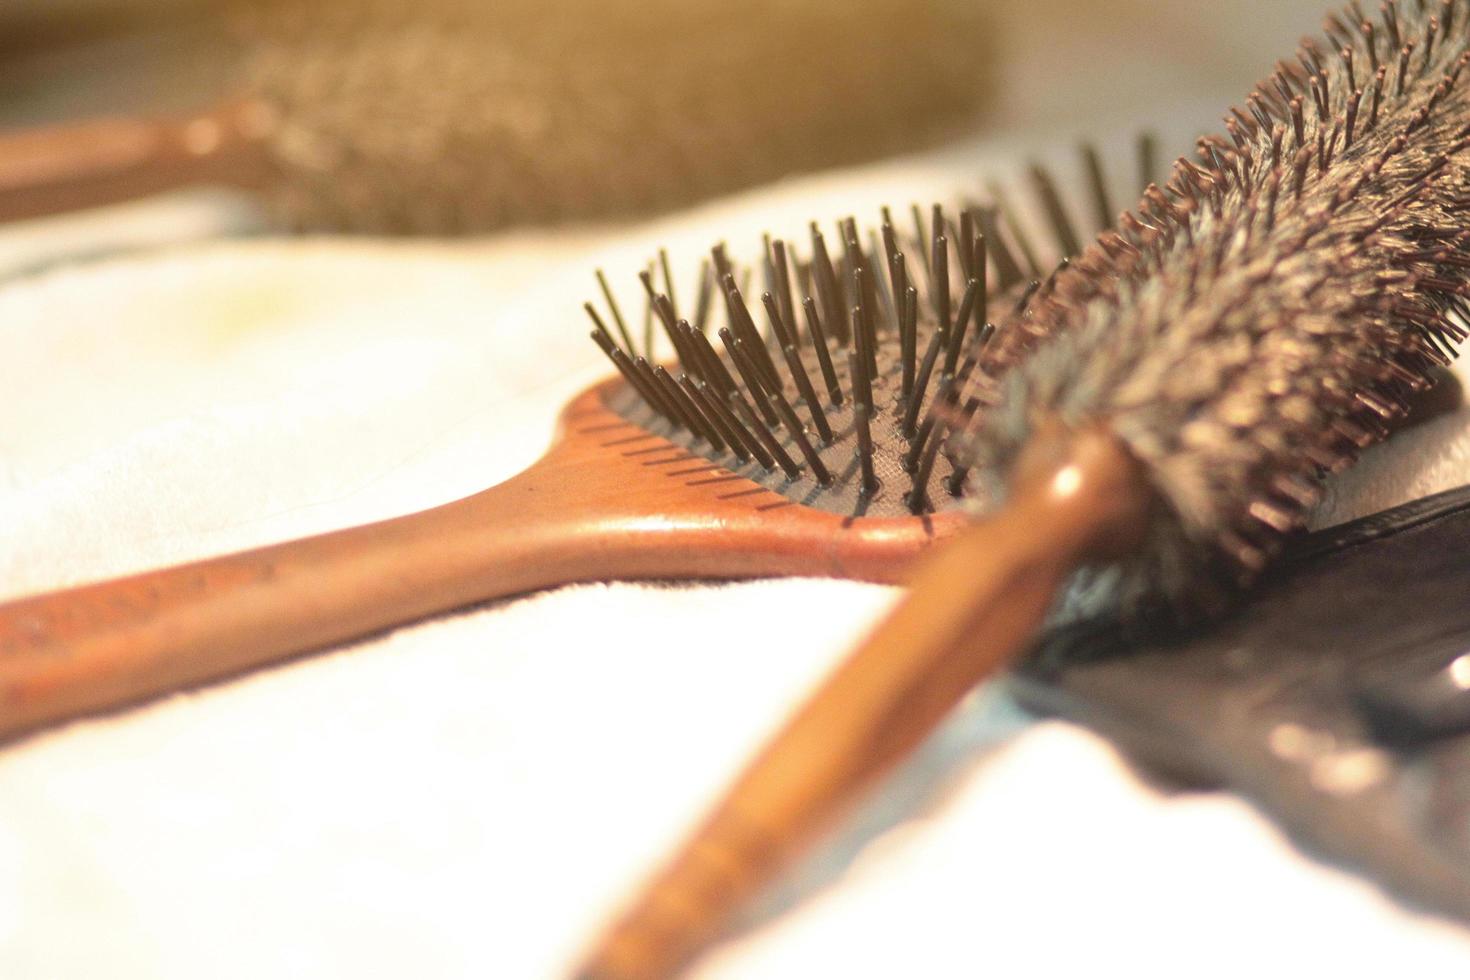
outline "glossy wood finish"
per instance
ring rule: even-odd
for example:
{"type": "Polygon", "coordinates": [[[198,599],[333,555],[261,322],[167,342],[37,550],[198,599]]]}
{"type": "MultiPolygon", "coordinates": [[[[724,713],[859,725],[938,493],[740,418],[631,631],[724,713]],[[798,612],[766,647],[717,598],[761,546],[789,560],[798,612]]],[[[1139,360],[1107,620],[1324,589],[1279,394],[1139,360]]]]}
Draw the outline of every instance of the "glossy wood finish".
{"type": "Polygon", "coordinates": [[[128,201],[153,193],[199,185],[225,185],[257,190],[270,180],[274,168],[264,149],[264,139],[272,123],[268,109],[257,103],[243,100],[183,119],[104,119],[21,132],[0,133],[0,221],[15,220],[128,201]]]}
{"type": "Polygon", "coordinates": [[[727,578],[799,575],[897,582],[920,552],[963,520],[953,514],[930,518],[850,519],[804,507],[646,432],[609,411],[595,388],[578,398],[563,414],[557,443],[543,459],[521,475],[482,493],[418,514],[289,543],[0,605],[0,737],[174,690],[467,605],[571,582],[608,579],[727,578]]]}
{"type": "Polygon", "coordinates": [[[908,598],[816,693],[747,769],[712,814],[609,932],[578,975],[586,980],[654,980],[672,975],[729,924],[732,915],[877,780],[919,744],[969,689],[1026,650],[1064,581],[1081,563],[1126,553],[1141,545],[1152,497],[1135,462],[1110,435],[1094,433],[1074,438],[1055,436],[1035,441],[1013,487],[1014,504],[998,516],[966,530],[922,564],[908,598]]]}

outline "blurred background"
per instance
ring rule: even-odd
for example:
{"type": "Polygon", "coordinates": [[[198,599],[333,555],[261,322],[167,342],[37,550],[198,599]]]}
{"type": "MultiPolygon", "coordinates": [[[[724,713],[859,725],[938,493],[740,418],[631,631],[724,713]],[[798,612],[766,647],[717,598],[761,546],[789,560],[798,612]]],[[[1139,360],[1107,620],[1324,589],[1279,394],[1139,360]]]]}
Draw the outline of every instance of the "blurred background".
{"type": "Polygon", "coordinates": [[[528,4],[519,0],[337,0],[11,0],[0,8],[0,130],[13,132],[101,115],[183,114],[246,97],[269,107],[271,133],[263,139],[273,172],[244,177],[275,226],[334,231],[457,233],[528,223],[645,215],[788,175],[919,151],[948,140],[994,131],[1105,138],[1111,125],[1137,126],[1202,106],[1198,127],[1215,127],[1219,109],[1242,96],[1286,40],[1316,29],[1325,10],[1319,0],[1167,0],[912,0],[764,0],[738,5],[692,2],[528,4]]]}

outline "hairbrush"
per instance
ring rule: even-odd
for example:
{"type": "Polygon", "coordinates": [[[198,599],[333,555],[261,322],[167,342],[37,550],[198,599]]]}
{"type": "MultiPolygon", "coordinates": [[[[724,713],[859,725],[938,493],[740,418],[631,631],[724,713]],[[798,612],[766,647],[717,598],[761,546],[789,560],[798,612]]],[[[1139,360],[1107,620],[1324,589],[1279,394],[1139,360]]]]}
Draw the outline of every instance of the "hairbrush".
{"type": "Polygon", "coordinates": [[[190,184],[224,184],[259,193],[287,227],[309,230],[447,234],[485,230],[519,222],[641,214],[794,172],[881,156],[951,131],[971,119],[984,92],[985,34],[974,6],[950,0],[880,0],[855,11],[827,0],[730,5],[674,2],[557,5],[440,0],[408,5],[392,0],[310,3],[299,0],[240,0],[232,5],[238,78],[218,106],[181,119],[107,119],[0,136],[0,220],[119,201],[190,184]]]}
{"type": "MultiPolygon", "coordinates": [[[[755,269],[735,266],[723,245],[712,249],[687,309],[677,299],[666,252],[641,275],[644,319],[626,318],[605,276],[597,272],[605,309],[586,304],[596,340],[619,375],[576,398],[562,414],[558,439],[545,457],[521,475],[482,493],[417,515],[230,556],[0,605],[0,735],[146,697],[472,603],[576,581],[805,575],[895,581],[919,551],[964,523],[965,467],[945,450],[938,420],[995,342],[989,313],[1031,303],[1052,287],[1036,256],[1064,254],[1080,227],[1045,170],[1032,174],[1057,245],[1034,246],[1004,195],[949,216],[940,206],[896,221],[885,209],[882,229],[863,236],[852,218],[841,221],[832,241],[813,223],[809,258],[799,262],[786,241],[767,240],[755,269]],[[747,303],[748,281],[757,273],[765,290],[758,303],[747,303]],[[655,349],[678,355],[665,363],[655,349]]],[[[1092,203],[1105,213],[1108,189],[1096,152],[1085,150],[1092,203]]]]}
{"type": "Polygon", "coordinates": [[[1470,198],[1470,3],[1389,3],[1373,21],[1355,4],[1327,19],[1325,44],[1309,39],[1225,119],[1226,135],[1202,138],[1197,159],[1180,159],[1166,185],[1155,187],[1003,328],[956,406],[950,447],[974,469],[972,505],[985,515],[924,562],[909,596],[765,748],[670,864],[654,878],[588,959],[584,977],[668,976],[727,925],[736,909],[925,735],[976,682],[1024,652],[1069,581],[1081,599],[1103,597],[1124,615],[1151,600],[1186,614],[1206,612],[1261,573],[1318,498],[1318,482],[1388,435],[1466,334],[1470,239],[1463,220],[1470,198]]]}

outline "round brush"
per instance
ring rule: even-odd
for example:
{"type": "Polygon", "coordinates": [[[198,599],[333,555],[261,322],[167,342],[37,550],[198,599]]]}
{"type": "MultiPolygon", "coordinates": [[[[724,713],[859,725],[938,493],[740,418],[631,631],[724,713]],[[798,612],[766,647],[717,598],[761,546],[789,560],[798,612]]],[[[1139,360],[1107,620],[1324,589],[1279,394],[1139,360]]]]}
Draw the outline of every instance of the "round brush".
{"type": "Polygon", "coordinates": [[[1197,160],[1179,160],[1168,183],[1156,187],[1002,329],[951,416],[960,463],[972,464],[979,518],[914,575],[912,594],[791,720],[597,948],[582,975],[601,978],[668,977],[728,925],[736,910],[925,736],[975,683],[1025,652],[1069,581],[1122,600],[1165,599],[1174,609],[1207,609],[1260,574],[1317,499],[1319,477],[1346,466],[1402,419],[1406,398],[1426,386],[1464,336],[1470,284],[1470,77],[1470,2],[1386,4],[1372,21],[1356,6],[1328,18],[1326,42],[1307,41],[1226,118],[1226,135],[1201,139],[1197,160]]]}
{"type": "Polygon", "coordinates": [[[244,0],[233,9],[239,32],[235,91],[216,106],[183,119],[110,119],[0,135],[0,221],[107,203],[192,184],[227,184],[257,192],[287,227],[306,230],[444,234],[481,231],[521,222],[642,214],[799,171],[883,156],[960,127],[973,116],[985,87],[987,38],[974,6],[954,0],[880,0],[855,8],[830,0],[768,0],[742,5],[664,0],[638,4],[496,2],[355,0],[344,3],[244,0]]]}

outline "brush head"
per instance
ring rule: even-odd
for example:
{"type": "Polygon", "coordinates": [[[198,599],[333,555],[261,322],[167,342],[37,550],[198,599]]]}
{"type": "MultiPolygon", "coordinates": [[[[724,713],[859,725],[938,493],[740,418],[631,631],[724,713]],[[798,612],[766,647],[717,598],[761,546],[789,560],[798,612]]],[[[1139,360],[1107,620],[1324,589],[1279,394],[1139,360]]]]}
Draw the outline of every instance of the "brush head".
{"type": "Polygon", "coordinates": [[[1073,427],[1104,423],[1143,464],[1161,501],[1144,556],[1123,571],[1124,592],[1195,600],[1257,576],[1317,501],[1319,477],[1345,467],[1395,426],[1410,395],[1427,386],[1464,336],[1470,241],[1463,218],[1470,203],[1469,3],[1446,0],[1406,11],[1387,3],[1379,20],[1369,21],[1356,6],[1329,19],[1326,42],[1308,41],[1226,119],[1227,135],[1202,138],[1198,160],[1180,160],[1165,186],[1149,188],[1137,209],[1085,251],[1049,292],[1002,326],[1004,340],[972,376],[970,412],[952,443],[960,458],[977,465],[976,499],[993,502],[1039,419],[1058,419],[1073,427]]]}
{"type": "Polygon", "coordinates": [[[879,0],[856,8],[831,0],[767,0],[739,5],[665,0],[637,4],[438,1],[416,4],[382,0],[303,4],[296,0],[242,0],[246,88],[277,120],[267,145],[281,175],[269,192],[283,218],[294,227],[386,233],[480,231],[518,222],[644,214],[795,172],[888,155],[956,130],[973,118],[986,89],[988,35],[975,5],[953,0],[879,0]]]}
{"type": "MultiPolygon", "coordinates": [[[[995,366],[1015,344],[998,344],[991,311],[1017,323],[1015,312],[1049,294],[1090,219],[1076,217],[1048,170],[1033,166],[1030,176],[1036,208],[1049,224],[1051,242],[1035,247],[1005,190],[991,184],[988,203],[966,203],[954,217],[937,204],[926,214],[915,206],[899,225],[885,208],[880,229],[862,233],[852,218],[838,223],[832,243],[814,222],[804,260],[784,241],[766,239],[761,266],[762,296],[751,302],[750,272],[736,269],[720,245],[699,271],[697,296],[686,310],[676,301],[666,254],[641,274],[645,302],[643,324],[628,324],[605,278],[600,277],[604,313],[588,303],[594,337],[627,383],[609,402],[625,418],[668,438],[734,476],[744,476],[798,504],[848,516],[924,515],[957,507],[967,491],[968,463],[944,442],[945,420],[974,407],[959,396],[980,365],[995,366]],[[656,338],[677,358],[665,369],[654,352],[656,338]]],[[[1107,215],[1109,181],[1096,151],[1083,147],[1092,211],[1107,215]]],[[[1151,159],[1151,140],[1143,140],[1143,160],[1151,159]]]]}

